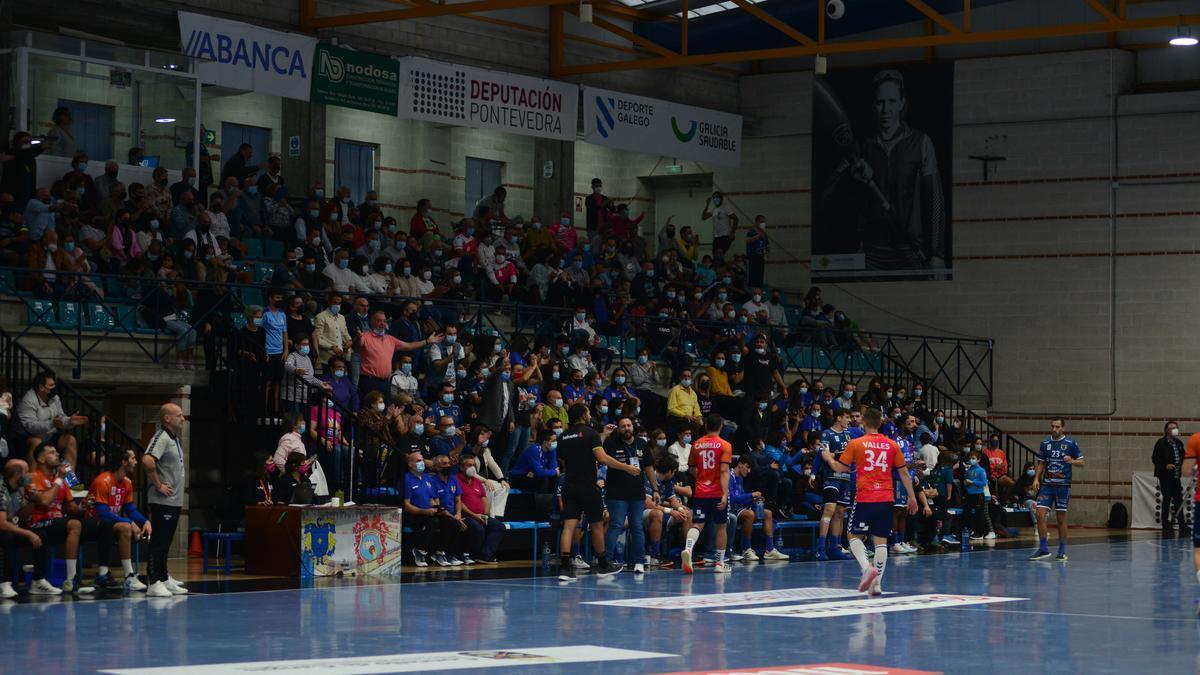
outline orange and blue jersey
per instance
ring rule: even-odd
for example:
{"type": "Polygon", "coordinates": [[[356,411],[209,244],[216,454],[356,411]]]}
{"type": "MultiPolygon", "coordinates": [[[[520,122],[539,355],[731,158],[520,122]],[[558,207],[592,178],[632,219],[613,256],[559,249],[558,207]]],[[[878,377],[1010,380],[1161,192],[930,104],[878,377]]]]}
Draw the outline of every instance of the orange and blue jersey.
{"type": "Polygon", "coordinates": [[[856,501],[862,503],[892,503],[894,499],[894,485],[892,469],[905,469],[907,465],[900,447],[896,442],[879,433],[875,433],[851,440],[838,460],[847,467],[853,463],[856,467],[856,501]]]}

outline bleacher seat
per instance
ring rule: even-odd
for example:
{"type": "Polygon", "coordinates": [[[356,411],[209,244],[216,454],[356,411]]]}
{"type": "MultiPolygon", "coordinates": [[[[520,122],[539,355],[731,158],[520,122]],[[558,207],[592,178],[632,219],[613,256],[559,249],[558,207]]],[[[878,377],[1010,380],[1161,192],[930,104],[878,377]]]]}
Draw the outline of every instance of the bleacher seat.
{"type": "Polygon", "coordinates": [[[239,312],[231,314],[231,318],[233,325],[236,330],[241,330],[248,324],[245,316],[242,312],[239,312]]]}
{"type": "Polygon", "coordinates": [[[95,330],[109,330],[116,327],[116,320],[112,313],[106,305],[102,303],[90,303],[87,308],[84,325],[84,328],[95,330]]]}
{"type": "Polygon", "coordinates": [[[263,240],[264,250],[263,255],[263,259],[273,262],[281,260],[284,254],[284,242],[273,240],[263,240]]]}
{"type": "Polygon", "coordinates": [[[80,310],[80,306],[78,302],[63,301],[58,304],[58,322],[51,327],[60,328],[74,328],[77,324],[79,320],[80,310]]]}
{"type": "Polygon", "coordinates": [[[27,310],[27,323],[31,326],[44,326],[51,327],[56,324],[55,305],[52,301],[40,300],[33,300],[29,302],[27,310]]]}
{"type": "Polygon", "coordinates": [[[10,270],[0,270],[0,293],[9,294],[14,294],[18,291],[16,284],[14,273],[10,270]]]}
{"type": "Polygon", "coordinates": [[[244,242],[247,248],[247,257],[253,260],[255,260],[263,258],[264,250],[262,240],[252,237],[244,238],[244,242]]]}
{"type": "Polygon", "coordinates": [[[274,269],[273,265],[266,263],[256,263],[254,266],[254,283],[259,284],[268,284],[271,280],[274,273],[274,269]]]}
{"type": "Polygon", "coordinates": [[[264,306],[263,290],[259,288],[252,288],[244,287],[239,289],[239,296],[243,304],[247,306],[253,305],[264,306]]]}

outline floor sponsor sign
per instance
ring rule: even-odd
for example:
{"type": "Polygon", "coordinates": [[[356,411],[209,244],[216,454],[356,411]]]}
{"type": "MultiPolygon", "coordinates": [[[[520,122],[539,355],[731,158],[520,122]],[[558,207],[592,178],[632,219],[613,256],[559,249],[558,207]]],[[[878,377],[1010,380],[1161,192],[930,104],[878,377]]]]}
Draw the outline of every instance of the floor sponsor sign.
{"type": "Polygon", "coordinates": [[[269,673],[273,675],[366,675],[521,666],[634,660],[672,657],[677,655],[588,645],[501,650],[451,651],[339,658],[252,662],[108,670],[100,671],[117,675],[244,675],[269,673]]]}
{"type": "Polygon", "coordinates": [[[1025,598],[936,594],[925,594],[912,596],[872,598],[857,600],[752,608],[732,610],[718,610],[723,613],[794,618],[821,618],[894,612],[1017,601],[1025,598]]]}
{"type": "Polygon", "coordinates": [[[747,592],[678,596],[662,596],[586,602],[581,604],[667,610],[704,609],[744,605],[751,605],[856,596],[861,595],[854,590],[811,587],[747,592]]]}
{"type": "Polygon", "coordinates": [[[725,675],[729,674],[746,675],[940,675],[939,672],[845,663],[821,663],[782,666],[742,668],[733,670],[705,670],[669,673],[662,673],[657,675],[725,675]]]}

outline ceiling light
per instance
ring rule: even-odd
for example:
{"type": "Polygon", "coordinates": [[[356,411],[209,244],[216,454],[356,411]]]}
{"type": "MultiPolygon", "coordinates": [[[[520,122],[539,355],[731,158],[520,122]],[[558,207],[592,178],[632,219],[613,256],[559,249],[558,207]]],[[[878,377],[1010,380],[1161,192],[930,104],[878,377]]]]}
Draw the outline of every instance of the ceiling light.
{"type": "Polygon", "coordinates": [[[1180,26],[1175,37],[1170,40],[1169,43],[1174,46],[1196,46],[1200,40],[1192,36],[1189,28],[1185,26],[1180,26]]]}
{"type": "Polygon", "coordinates": [[[161,118],[156,118],[154,121],[157,123],[171,123],[176,121],[176,118],[166,117],[161,118]]]}
{"type": "Polygon", "coordinates": [[[582,23],[592,23],[593,19],[593,9],[591,3],[585,0],[581,2],[579,10],[579,18],[582,23]]]}

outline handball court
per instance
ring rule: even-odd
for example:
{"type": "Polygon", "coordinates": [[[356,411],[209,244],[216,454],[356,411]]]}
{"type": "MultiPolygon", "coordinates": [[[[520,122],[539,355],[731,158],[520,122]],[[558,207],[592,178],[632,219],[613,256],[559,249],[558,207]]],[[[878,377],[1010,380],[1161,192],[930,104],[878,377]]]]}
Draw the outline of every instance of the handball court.
{"type": "Polygon", "coordinates": [[[1160,539],[1157,534],[1074,530],[1067,563],[1026,560],[1031,550],[1023,541],[933,555],[889,556],[882,599],[855,593],[859,572],[854,561],[735,564],[733,574],[720,576],[703,567],[690,577],[675,569],[600,579],[583,574],[571,584],[526,566],[444,572],[432,569],[386,581],[367,578],[323,580],[305,588],[279,579],[192,580],[188,597],[162,598],[109,594],[92,599],[39,599],[0,603],[0,663],[37,653],[40,673],[170,673],[180,675],[263,672],[334,674],[416,672],[647,673],[784,671],[797,673],[916,672],[1186,673],[1200,671],[1200,627],[1189,539],[1160,539]]]}

